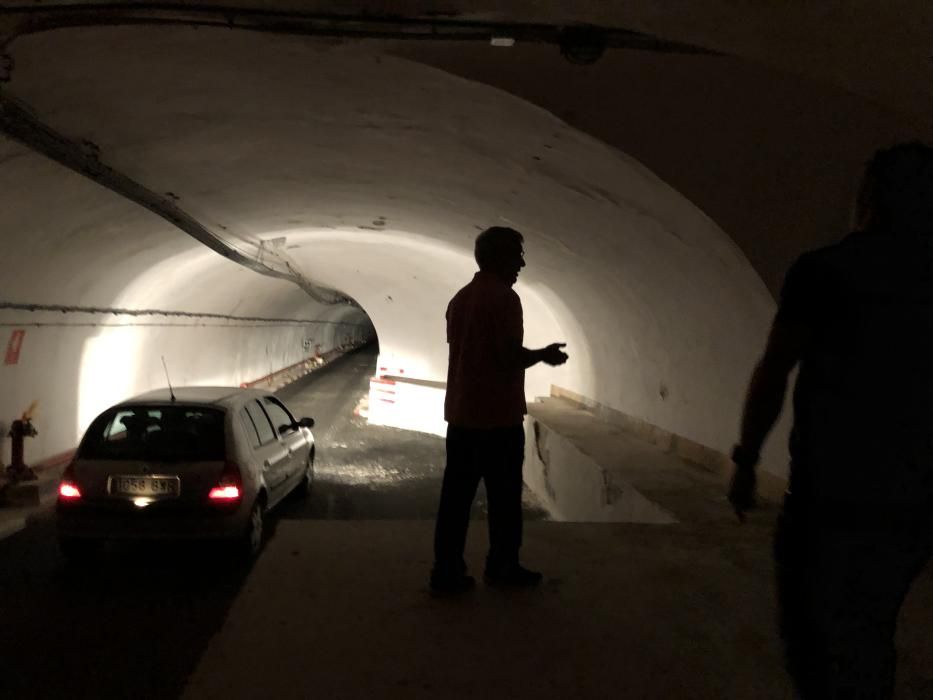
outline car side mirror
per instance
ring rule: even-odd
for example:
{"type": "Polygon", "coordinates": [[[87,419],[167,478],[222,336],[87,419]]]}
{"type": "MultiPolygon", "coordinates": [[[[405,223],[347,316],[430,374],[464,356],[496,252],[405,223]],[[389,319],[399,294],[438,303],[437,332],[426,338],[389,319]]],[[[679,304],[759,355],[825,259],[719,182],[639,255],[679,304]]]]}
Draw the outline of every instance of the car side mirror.
{"type": "Polygon", "coordinates": [[[309,429],[314,427],[315,423],[314,419],[309,417],[302,417],[298,422],[298,426],[305,428],[309,428],[309,429]]]}

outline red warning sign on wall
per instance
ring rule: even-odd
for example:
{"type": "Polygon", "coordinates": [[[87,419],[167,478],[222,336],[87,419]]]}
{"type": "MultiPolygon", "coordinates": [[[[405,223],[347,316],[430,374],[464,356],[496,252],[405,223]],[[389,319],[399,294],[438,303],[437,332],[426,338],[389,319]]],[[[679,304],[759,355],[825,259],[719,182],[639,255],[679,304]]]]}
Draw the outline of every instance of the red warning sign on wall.
{"type": "Polygon", "coordinates": [[[18,363],[21,348],[24,340],[25,330],[18,329],[12,331],[6,350],[4,364],[7,365],[14,365],[18,363]]]}

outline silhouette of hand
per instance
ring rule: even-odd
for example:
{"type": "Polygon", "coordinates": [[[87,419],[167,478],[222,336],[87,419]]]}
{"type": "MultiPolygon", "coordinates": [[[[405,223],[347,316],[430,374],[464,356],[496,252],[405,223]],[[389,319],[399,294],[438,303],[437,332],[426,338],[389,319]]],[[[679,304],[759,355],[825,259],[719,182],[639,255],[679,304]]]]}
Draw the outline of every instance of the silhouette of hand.
{"type": "Polygon", "coordinates": [[[553,366],[563,365],[568,360],[569,356],[560,349],[566,346],[566,343],[554,343],[544,348],[542,355],[542,360],[547,364],[553,366]]]}
{"type": "Polygon", "coordinates": [[[740,522],[745,523],[745,513],[756,507],[756,475],[754,466],[736,464],[734,472],[730,482],[728,498],[740,522]]]}

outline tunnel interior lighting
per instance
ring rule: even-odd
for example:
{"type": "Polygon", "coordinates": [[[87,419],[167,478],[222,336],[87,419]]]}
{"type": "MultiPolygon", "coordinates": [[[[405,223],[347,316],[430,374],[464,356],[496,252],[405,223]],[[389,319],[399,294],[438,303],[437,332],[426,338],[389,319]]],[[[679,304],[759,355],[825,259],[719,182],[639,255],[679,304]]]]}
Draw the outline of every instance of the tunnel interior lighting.
{"type": "Polygon", "coordinates": [[[503,47],[507,48],[515,46],[515,40],[513,37],[503,36],[493,36],[490,41],[490,44],[495,47],[503,47]]]}

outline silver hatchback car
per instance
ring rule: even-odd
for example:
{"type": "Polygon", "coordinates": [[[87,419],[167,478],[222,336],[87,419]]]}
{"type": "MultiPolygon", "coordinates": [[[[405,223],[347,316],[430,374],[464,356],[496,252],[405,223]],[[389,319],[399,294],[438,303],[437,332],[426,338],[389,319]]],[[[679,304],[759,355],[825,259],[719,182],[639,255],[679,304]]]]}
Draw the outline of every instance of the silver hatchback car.
{"type": "Polygon", "coordinates": [[[254,557],[262,547],[264,515],[290,493],[309,494],[313,483],[315,450],[312,418],[295,419],[286,406],[272,394],[262,390],[216,387],[191,387],[152,391],[111,407],[92,422],[60,483],[56,512],[59,543],[67,558],[81,558],[106,539],[207,539],[227,541],[246,559],[254,557]]]}

